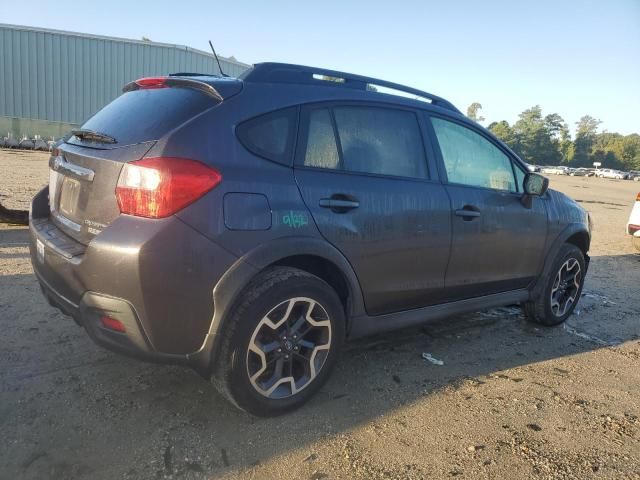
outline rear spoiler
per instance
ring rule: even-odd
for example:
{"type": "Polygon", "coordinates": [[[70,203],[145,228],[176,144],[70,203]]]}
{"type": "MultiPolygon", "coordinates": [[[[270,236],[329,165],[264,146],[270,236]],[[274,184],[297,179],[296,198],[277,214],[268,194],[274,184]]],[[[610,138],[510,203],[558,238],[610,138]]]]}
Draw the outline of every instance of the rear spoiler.
{"type": "Polygon", "coordinates": [[[198,90],[222,102],[223,98],[215,88],[207,83],[196,80],[183,78],[161,76],[159,77],[150,77],[142,78],[127,84],[123,87],[122,91],[127,92],[146,89],[155,89],[176,87],[183,88],[190,88],[198,90]]]}

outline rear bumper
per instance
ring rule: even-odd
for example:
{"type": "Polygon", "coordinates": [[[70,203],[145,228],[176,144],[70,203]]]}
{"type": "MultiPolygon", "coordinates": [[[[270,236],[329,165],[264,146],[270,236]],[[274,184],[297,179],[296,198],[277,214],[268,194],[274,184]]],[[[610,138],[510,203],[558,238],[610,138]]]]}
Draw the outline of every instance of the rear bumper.
{"type": "Polygon", "coordinates": [[[187,364],[187,356],[166,354],[154,350],[142,328],[133,306],[123,299],[110,297],[92,292],[85,292],[79,304],[74,303],[51,287],[37,272],[36,274],[44,296],[51,305],[60,309],[63,313],[72,317],[80,326],[84,327],[90,337],[96,344],[113,351],[141,360],[160,363],[187,364]],[[125,334],[104,327],[99,319],[106,315],[119,320],[125,327],[125,334]]]}
{"type": "Polygon", "coordinates": [[[30,223],[30,253],[35,274],[48,301],[81,324],[96,343],[109,349],[145,360],[175,363],[188,363],[188,358],[203,348],[214,315],[213,290],[222,276],[238,259],[175,217],[158,220],[151,220],[122,216],[106,228],[85,247],[67,237],[60,237],[60,231],[45,217],[37,218],[35,214],[44,210],[41,202],[46,202],[46,189],[34,198],[32,209],[34,217],[30,223]],[[104,328],[99,318],[104,315],[115,318],[125,325],[126,334],[104,328]]]}

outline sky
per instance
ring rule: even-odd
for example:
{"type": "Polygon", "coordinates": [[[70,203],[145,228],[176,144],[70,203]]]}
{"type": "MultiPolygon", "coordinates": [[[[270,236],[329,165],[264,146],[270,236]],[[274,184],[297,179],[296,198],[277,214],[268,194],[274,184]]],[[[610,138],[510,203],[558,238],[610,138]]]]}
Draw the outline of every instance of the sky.
{"type": "Polygon", "coordinates": [[[505,120],[514,123],[520,112],[534,105],[541,105],[544,114],[558,113],[574,128],[579,117],[588,114],[602,121],[601,129],[624,134],[640,133],[640,0],[539,0],[528,2],[495,0],[385,1],[226,1],[132,1],[110,0],[106,2],[55,0],[24,0],[19,3],[1,2],[0,23],[18,24],[137,39],[146,36],[153,41],[180,44],[208,51],[208,40],[212,39],[218,53],[248,63],[275,61],[310,65],[361,74],[412,86],[446,98],[464,112],[471,102],[481,102],[486,122],[505,120]]]}

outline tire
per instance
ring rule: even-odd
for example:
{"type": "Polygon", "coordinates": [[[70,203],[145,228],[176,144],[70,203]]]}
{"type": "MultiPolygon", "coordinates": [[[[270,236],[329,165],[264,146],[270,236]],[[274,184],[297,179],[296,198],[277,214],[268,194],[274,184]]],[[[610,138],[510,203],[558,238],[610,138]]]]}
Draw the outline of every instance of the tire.
{"type": "Polygon", "coordinates": [[[523,305],[526,318],[532,322],[547,326],[559,325],[571,315],[580,298],[586,272],[586,267],[583,252],[573,244],[564,244],[558,253],[548,277],[540,280],[545,283],[538,298],[523,305]],[[577,280],[571,283],[571,273],[576,273],[577,280]]]}
{"type": "Polygon", "coordinates": [[[327,380],[344,342],[346,326],[344,308],[336,292],[320,278],[298,269],[286,267],[273,267],[258,275],[242,293],[222,333],[221,349],[214,366],[213,382],[221,393],[240,409],[257,416],[277,416],[302,406],[327,380]]]}

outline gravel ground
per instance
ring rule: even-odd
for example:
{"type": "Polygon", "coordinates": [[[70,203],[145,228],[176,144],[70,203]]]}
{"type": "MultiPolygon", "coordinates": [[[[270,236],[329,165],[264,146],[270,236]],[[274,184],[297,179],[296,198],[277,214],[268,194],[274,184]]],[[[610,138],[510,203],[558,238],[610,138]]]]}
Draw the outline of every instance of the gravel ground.
{"type": "MultiPolygon", "coordinates": [[[[504,308],[457,317],[418,328],[350,343],[330,381],[304,409],[276,419],[257,419],[238,412],[217,395],[213,388],[189,369],[140,363],[96,347],[79,327],[44,302],[29,264],[26,228],[0,225],[0,365],[0,479],[114,479],[293,478],[298,479],[369,478],[640,478],[640,299],[640,256],[634,253],[623,227],[639,187],[637,183],[586,178],[551,177],[552,187],[570,194],[591,212],[595,222],[591,267],[579,309],[562,328],[539,328],[526,322],[518,308],[504,308]],[[421,358],[424,351],[445,362],[441,367],[421,358]]],[[[27,208],[29,198],[47,181],[46,155],[0,151],[0,202],[12,208],[27,208]]]]}

